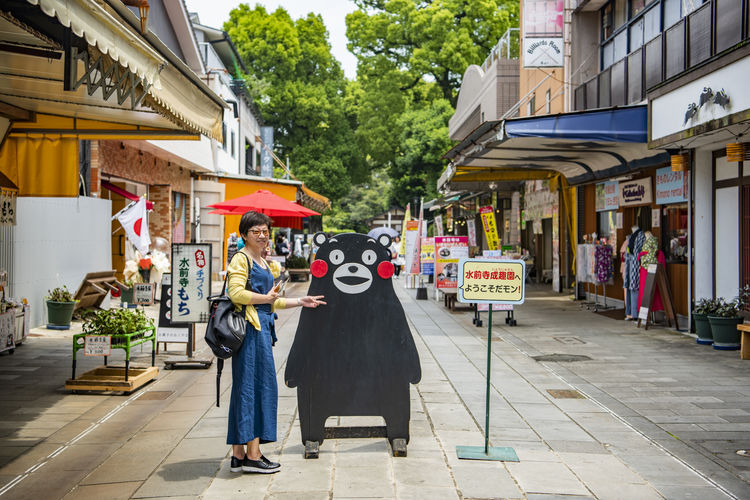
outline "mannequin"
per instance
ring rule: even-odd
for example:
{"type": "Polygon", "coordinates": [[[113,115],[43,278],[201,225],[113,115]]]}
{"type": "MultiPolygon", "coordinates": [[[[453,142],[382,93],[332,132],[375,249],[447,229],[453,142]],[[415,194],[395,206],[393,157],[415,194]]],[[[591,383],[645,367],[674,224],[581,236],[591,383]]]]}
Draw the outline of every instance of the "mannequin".
{"type": "Polygon", "coordinates": [[[626,314],[625,321],[634,320],[638,318],[640,274],[640,268],[638,256],[642,249],[645,239],[643,232],[636,223],[631,227],[631,233],[628,239],[625,264],[624,286],[627,290],[626,309],[626,314]]]}

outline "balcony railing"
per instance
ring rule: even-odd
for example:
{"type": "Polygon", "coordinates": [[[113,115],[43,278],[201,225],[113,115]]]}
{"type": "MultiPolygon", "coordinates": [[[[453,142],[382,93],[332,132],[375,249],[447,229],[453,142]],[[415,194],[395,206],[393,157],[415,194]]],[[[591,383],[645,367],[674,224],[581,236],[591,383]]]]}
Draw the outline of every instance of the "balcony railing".
{"type": "Polygon", "coordinates": [[[576,110],[589,109],[638,103],[646,97],[647,90],[666,80],[671,79],[750,38],[750,0],[710,0],[639,48],[575,89],[574,94],[576,110]],[[743,24],[743,16],[747,18],[743,24]]]}

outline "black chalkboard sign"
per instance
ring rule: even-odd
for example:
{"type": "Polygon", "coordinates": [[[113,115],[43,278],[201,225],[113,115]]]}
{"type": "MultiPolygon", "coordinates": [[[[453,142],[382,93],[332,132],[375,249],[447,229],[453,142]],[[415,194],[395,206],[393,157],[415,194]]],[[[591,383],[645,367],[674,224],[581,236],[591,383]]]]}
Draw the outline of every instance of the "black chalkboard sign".
{"type": "Polygon", "coordinates": [[[672,327],[672,322],[674,322],[674,327],[678,329],[678,325],[666,272],[662,264],[658,263],[649,265],[642,298],[638,316],[638,327],[641,327],[641,321],[645,321],[644,328],[647,330],[650,323],[650,311],[652,306],[655,289],[658,287],[664,306],[668,326],[672,327]]]}

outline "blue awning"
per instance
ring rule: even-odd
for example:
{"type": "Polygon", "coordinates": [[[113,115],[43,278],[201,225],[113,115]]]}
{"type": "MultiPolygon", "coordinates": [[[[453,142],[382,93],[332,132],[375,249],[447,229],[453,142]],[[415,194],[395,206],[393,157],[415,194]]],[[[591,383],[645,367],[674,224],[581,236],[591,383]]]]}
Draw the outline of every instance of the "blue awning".
{"type": "Polygon", "coordinates": [[[440,188],[462,189],[468,187],[462,183],[486,181],[493,173],[503,172],[506,179],[510,172],[561,172],[571,185],[601,180],[669,162],[669,155],[663,150],[649,150],[647,146],[647,106],[632,106],[561,114],[508,119],[497,123],[489,130],[480,127],[444,156],[453,161],[438,182],[440,188]]]}

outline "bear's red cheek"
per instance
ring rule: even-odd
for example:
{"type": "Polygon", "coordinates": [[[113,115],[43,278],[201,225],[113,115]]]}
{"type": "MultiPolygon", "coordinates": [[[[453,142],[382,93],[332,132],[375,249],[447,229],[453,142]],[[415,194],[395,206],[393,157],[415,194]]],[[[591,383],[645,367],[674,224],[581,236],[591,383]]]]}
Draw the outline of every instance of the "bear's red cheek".
{"type": "Polygon", "coordinates": [[[377,268],[377,272],[380,277],[384,279],[390,278],[394,273],[394,267],[392,263],[387,261],[384,261],[379,264],[377,268]]]}
{"type": "Polygon", "coordinates": [[[326,262],[322,260],[316,260],[312,262],[310,268],[311,272],[314,277],[319,278],[324,277],[328,270],[328,267],[326,262]]]}

